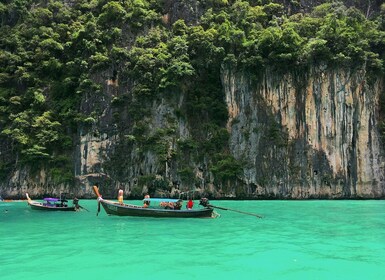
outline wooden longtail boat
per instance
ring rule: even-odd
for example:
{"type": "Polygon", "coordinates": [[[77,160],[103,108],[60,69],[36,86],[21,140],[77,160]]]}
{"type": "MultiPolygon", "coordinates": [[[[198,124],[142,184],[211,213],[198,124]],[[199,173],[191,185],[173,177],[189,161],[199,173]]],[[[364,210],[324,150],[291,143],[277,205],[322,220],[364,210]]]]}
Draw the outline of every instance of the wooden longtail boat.
{"type": "Polygon", "coordinates": [[[79,210],[80,206],[78,204],[78,199],[75,198],[73,201],[73,205],[72,206],[68,206],[68,201],[64,198],[44,198],[44,202],[40,202],[33,200],[29,197],[28,193],[26,193],[27,201],[28,205],[34,210],[58,211],[75,211],[79,210]]]}
{"type": "Polygon", "coordinates": [[[98,214],[100,211],[100,204],[108,215],[127,216],[154,217],[183,218],[204,218],[215,217],[215,214],[213,212],[213,208],[209,207],[206,207],[194,209],[182,209],[182,202],[180,199],[158,198],[145,198],[143,201],[143,206],[141,206],[130,204],[126,204],[121,201],[119,202],[103,199],[99,192],[98,187],[94,186],[94,191],[97,197],[98,203],[98,214]],[[170,205],[172,205],[173,209],[170,205]]]}

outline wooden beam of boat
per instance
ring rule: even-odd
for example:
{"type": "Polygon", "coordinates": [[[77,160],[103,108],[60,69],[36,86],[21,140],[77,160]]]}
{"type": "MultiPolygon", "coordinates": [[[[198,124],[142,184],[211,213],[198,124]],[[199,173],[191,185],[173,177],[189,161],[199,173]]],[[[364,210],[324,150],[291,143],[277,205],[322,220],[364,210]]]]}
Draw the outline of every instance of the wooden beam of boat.
{"type": "Polygon", "coordinates": [[[253,213],[247,212],[242,211],[228,208],[216,206],[209,204],[208,205],[209,207],[216,208],[218,209],[231,211],[243,214],[254,216],[258,218],[263,218],[263,216],[253,213]]]}
{"type": "Polygon", "coordinates": [[[94,193],[95,193],[98,198],[102,196],[100,194],[97,186],[93,186],[94,193]]]}
{"type": "Polygon", "coordinates": [[[101,201],[105,201],[107,203],[111,203],[115,204],[115,202],[103,199],[101,193],[100,195],[99,188],[95,185],[94,184],[93,189],[95,194],[96,194],[98,202],[97,211],[96,215],[98,216],[98,213],[99,215],[101,209],[100,207],[101,201]]]}
{"type": "Polygon", "coordinates": [[[103,200],[103,201],[116,204],[117,202],[109,200],[103,199],[101,194],[99,193],[99,189],[98,187],[94,185],[93,188],[95,194],[96,194],[98,201],[103,200]]]}
{"type": "Polygon", "coordinates": [[[100,202],[101,196],[99,192],[98,187],[94,185],[93,188],[95,194],[96,194],[98,201],[98,203],[96,215],[97,215],[97,217],[100,212],[100,202]]]}

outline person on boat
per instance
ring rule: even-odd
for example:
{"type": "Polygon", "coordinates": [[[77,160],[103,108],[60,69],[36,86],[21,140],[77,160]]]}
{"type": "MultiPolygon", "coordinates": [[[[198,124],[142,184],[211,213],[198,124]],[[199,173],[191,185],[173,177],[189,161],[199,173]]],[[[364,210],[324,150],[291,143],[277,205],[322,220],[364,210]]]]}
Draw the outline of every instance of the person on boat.
{"type": "MultiPolygon", "coordinates": [[[[150,201],[144,201],[143,208],[148,208],[150,204],[150,201]]],[[[150,197],[148,193],[146,193],[146,196],[145,194],[144,199],[149,199],[150,197]]]]}
{"type": "Polygon", "coordinates": [[[194,203],[190,197],[189,201],[188,201],[186,206],[188,210],[191,210],[193,208],[194,204],[194,203]]]}
{"type": "Polygon", "coordinates": [[[122,206],[123,202],[123,190],[120,189],[118,193],[118,200],[119,204],[121,204],[122,206]]]}
{"type": "Polygon", "coordinates": [[[75,206],[75,210],[78,211],[80,207],[79,203],[78,205],[79,200],[76,196],[73,200],[73,205],[75,206]]]}
{"type": "Polygon", "coordinates": [[[182,201],[180,198],[175,204],[174,209],[176,210],[180,210],[182,206],[182,201]]]}

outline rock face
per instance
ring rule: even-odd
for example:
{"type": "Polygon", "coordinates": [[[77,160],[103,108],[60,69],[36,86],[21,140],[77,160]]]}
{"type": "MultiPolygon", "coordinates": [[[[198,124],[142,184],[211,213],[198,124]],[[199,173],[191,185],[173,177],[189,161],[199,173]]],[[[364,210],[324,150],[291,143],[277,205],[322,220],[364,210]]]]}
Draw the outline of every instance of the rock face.
{"type": "MultiPolygon", "coordinates": [[[[379,198],[385,196],[385,160],[378,130],[378,101],[383,88],[383,81],[379,78],[369,83],[365,71],[348,72],[344,69],[327,69],[323,67],[315,67],[304,73],[278,74],[271,70],[258,75],[257,79],[242,73],[235,73],[230,69],[224,69],[222,75],[223,88],[229,116],[227,127],[230,134],[230,141],[229,145],[232,155],[244,165],[243,177],[237,187],[244,188],[248,198],[304,199],[309,198],[379,198]]],[[[140,156],[134,147],[125,151],[126,161],[132,163],[122,170],[127,180],[110,179],[103,169],[104,162],[118,140],[117,134],[108,134],[102,134],[97,137],[88,134],[80,136],[80,145],[76,159],[78,163],[77,175],[81,183],[89,190],[93,183],[101,179],[109,181],[112,196],[119,187],[130,193],[137,183],[137,177],[143,174],[155,174],[162,169],[165,179],[170,182],[179,180],[175,168],[178,163],[162,162],[150,152],[140,156]]],[[[173,107],[162,99],[159,104],[154,104],[148,124],[152,131],[167,126],[166,115],[174,115],[173,107]]],[[[197,165],[195,175],[202,182],[200,186],[203,190],[214,190],[210,171],[197,165]]],[[[175,134],[167,139],[169,150],[175,149],[175,142],[180,138],[185,138],[189,135],[188,126],[179,120],[175,134]]],[[[235,197],[234,190],[229,190],[216,196],[235,197]]],[[[107,113],[102,122],[107,123],[107,113]]]]}
{"type": "MultiPolygon", "coordinates": [[[[149,102],[144,109],[129,108],[135,101],[128,84],[120,83],[118,75],[111,73],[95,74],[92,78],[95,83],[103,86],[103,94],[90,93],[84,96],[80,111],[94,120],[91,125],[78,128],[73,155],[73,174],[76,180],[71,184],[54,184],[46,170],[15,170],[5,182],[0,182],[0,195],[4,197],[25,197],[25,192],[29,192],[31,196],[64,192],[74,193],[79,197],[92,198],[92,185],[100,183],[104,197],[116,197],[118,189],[123,189],[126,194],[142,195],[149,186],[138,180],[151,175],[158,182],[156,186],[176,194],[180,188],[180,171],[187,161],[196,187],[202,193],[208,192],[216,197],[237,197],[237,190],[241,189],[244,198],[298,199],[317,198],[385,198],[385,143],[381,143],[379,128],[380,117],[379,100],[385,91],[383,78],[367,74],[365,68],[352,70],[344,68],[331,69],[321,65],[308,69],[282,73],[270,68],[259,73],[243,73],[229,67],[222,68],[221,74],[223,98],[228,110],[227,130],[230,136],[228,152],[242,165],[243,171],[236,182],[224,190],[216,186],[210,168],[210,158],[194,159],[188,157],[174,158],[178,148],[177,141],[189,139],[194,132],[189,129],[194,126],[187,119],[178,116],[178,111],[186,101],[185,92],[173,92],[174,100],[163,98],[149,102]],[[140,128],[137,120],[133,120],[129,110],[142,109],[146,114],[140,122],[150,132],[146,136],[151,138],[157,131],[163,132],[161,140],[155,144],[163,150],[161,156],[152,149],[143,149],[131,132],[140,128]],[[114,103],[125,103],[118,108],[114,103]],[[118,116],[120,120],[119,126],[115,120],[118,116]]],[[[190,24],[196,23],[203,11],[199,1],[165,1],[164,23],[169,26],[181,17],[190,24]]],[[[309,12],[313,7],[326,1],[294,1],[283,0],[275,2],[282,3],[292,13],[299,11],[309,12]]],[[[366,11],[367,16],[379,10],[380,1],[353,1],[345,0],[345,4],[349,6],[360,2],[359,9],[366,11]]],[[[77,1],[64,1],[71,5],[77,1]]],[[[0,150],[7,149],[3,144],[0,150]]]]}
{"type": "Polygon", "coordinates": [[[385,193],[385,181],[384,156],[378,131],[378,98],[383,89],[383,81],[379,79],[369,84],[364,71],[349,72],[340,69],[329,70],[318,67],[305,74],[300,75],[286,74],[279,77],[270,72],[262,74],[258,83],[253,85],[251,81],[228,70],[224,71],[223,80],[229,112],[228,128],[231,133],[231,150],[236,158],[245,160],[250,168],[245,169],[245,182],[255,186],[255,195],[260,196],[267,196],[283,198],[368,198],[383,197],[385,193]]]}
{"type": "MultiPolygon", "coordinates": [[[[215,184],[205,158],[202,162],[193,162],[195,180],[198,191],[211,193],[216,197],[237,197],[235,188],[243,189],[244,198],[295,199],[320,198],[336,199],[349,198],[385,198],[385,159],[379,131],[379,99],[384,90],[384,79],[366,75],[365,70],[331,69],[319,66],[308,70],[282,74],[271,69],[260,73],[241,73],[229,68],[222,68],[223,95],[228,109],[227,129],[230,135],[229,150],[236,160],[242,163],[243,173],[232,189],[220,190],[215,184]]],[[[28,170],[17,170],[2,189],[2,197],[23,197],[27,190],[31,195],[56,194],[60,191],[74,193],[79,197],[93,197],[92,186],[96,183],[102,183],[101,189],[106,197],[115,197],[118,189],[124,189],[125,195],[132,194],[137,188],[137,196],[146,191],[147,186],[138,184],[138,177],[159,173],[155,179],[165,185],[171,194],[177,193],[179,177],[177,170],[181,163],[172,158],[172,153],[179,148],[175,143],[190,136],[189,123],[176,116],[175,108],[184,103],[183,92],[172,105],[170,100],[160,99],[149,105],[145,121],[150,131],[169,128],[173,123],[173,132],[162,139],[166,160],[150,150],[143,152],[136,143],[120,147],[123,138],[132,139],[118,128],[114,126],[112,120],[114,112],[112,101],[115,95],[126,90],[105,82],[105,96],[87,96],[82,104],[84,113],[98,103],[102,109],[99,118],[91,128],[78,129],[78,144],[74,152],[74,167],[75,183],[71,185],[54,185],[44,170],[31,175],[28,170]],[[114,155],[119,154],[122,162],[113,162],[113,168],[106,168],[114,155]]],[[[131,126],[125,112],[127,108],[120,111],[121,117],[131,126]]]]}

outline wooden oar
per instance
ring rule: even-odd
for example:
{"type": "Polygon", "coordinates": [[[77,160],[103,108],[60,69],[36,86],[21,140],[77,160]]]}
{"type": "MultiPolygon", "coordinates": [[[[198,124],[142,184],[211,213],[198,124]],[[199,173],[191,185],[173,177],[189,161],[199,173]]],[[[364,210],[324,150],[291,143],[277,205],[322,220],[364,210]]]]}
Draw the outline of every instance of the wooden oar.
{"type": "Polygon", "coordinates": [[[216,208],[218,209],[231,211],[243,214],[254,216],[258,218],[263,218],[263,216],[256,214],[248,212],[246,212],[238,210],[228,208],[220,207],[209,204],[207,206],[209,207],[216,208]]]}

